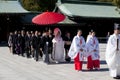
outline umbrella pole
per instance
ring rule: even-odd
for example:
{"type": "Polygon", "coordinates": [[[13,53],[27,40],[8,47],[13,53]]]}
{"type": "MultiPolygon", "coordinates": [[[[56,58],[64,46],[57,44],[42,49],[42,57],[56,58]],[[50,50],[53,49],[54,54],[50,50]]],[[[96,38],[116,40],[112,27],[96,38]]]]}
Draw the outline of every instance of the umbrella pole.
{"type": "Polygon", "coordinates": [[[48,65],[49,63],[49,59],[48,48],[49,43],[47,41],[46,43],[46,50],[45,57],[45,61],[48,65]]]}

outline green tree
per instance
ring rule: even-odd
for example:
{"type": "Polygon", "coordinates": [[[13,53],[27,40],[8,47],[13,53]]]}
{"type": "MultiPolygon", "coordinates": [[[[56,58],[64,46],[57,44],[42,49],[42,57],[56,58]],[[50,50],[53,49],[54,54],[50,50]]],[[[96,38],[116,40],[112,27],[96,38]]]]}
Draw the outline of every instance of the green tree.
{"type": "Polygon", "coordinates": [[[51,11],[54,9],[55,5],[55,4],[57,0],[21,0],[22,4],[22,5],[26,10],[33,11],[48,11],[46,10],[51,11]]]}
{"type": "Polygon", "coordinates": [[[22,4],[22,5],[26,10],[33,11],[37,11],[41,10],[41,8],[37,2],[35,1],[37,0],[21,0],[22,4]]]}
{"type": "Polygon", "coordinates": [[[113,2],[119,9],[120,7],[120,0],[113,0],[113,2]]]}

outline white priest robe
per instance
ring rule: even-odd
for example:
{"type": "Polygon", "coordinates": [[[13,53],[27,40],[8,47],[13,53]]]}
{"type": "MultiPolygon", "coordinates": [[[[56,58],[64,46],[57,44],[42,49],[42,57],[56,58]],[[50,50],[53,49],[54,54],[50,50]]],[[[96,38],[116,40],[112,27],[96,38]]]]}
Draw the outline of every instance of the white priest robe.
{"type": "Polygon", "coordinates": [[[85,45],[85,41],[83,37],[82,36],[78,37],[80,36],[75,36],[73,39],[72,43],[69,50],[68,55],[70,57],[73,59],[76,58],[76,57],[79,52],[80,57],[79,58],[80,61],[83,61],[84,60],[84,56],[86,49],[85,45]],[[80,40],[83,40],[81,42],[83,43],[81,44],[80,45],[80,40]],[[81,53],[80,49],[84,49],[83,50],[81,53]]]}
{"type": "Polygon", "coordinates": [[[86,42],[87,53],[86,54],[87,56],[91,56],[92,60],[99,60],[100,57],[99,52],[99,42],[97,38],[95,37],[93,37],[91,36],[88,41],[89,42],[86,42]],[[96,50],[96,52],[93,51],[96,50]]]}
{"type": "Polygon", "coordinates": [[[63,62],[64,60],[64,42],[62,38],[60,37],[56,38],[53,38],[52,43],[53,41],[53,52],[54,60],[58,61],[59,62],[63,62]]]}
{"type": "Polygon", "coordinates": [[[108,65],[110,71],[110,75],[111,77],[115,77],[119,75],[120,77],[120,38],[119,34],[118,36],[114,34],[110,36],[108,40],[106,51],[106,53],[105,58],[106,56],[106,61],[108,65]],[[118,40],[118,49],[119,49],[117,52],[117,38],[118,40]]]}

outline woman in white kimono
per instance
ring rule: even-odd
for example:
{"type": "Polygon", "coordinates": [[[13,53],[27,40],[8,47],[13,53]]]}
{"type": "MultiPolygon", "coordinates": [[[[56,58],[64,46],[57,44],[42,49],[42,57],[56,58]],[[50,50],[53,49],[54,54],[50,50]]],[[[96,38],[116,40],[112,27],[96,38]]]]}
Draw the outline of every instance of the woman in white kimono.
{"type": "Polygon", "coordinates": [[[108,65],[110,73],[110,76],[116,79],[120,79],[120,26],[119,25],[115,25],[114,30],[114,34],[109,37],[106,50],[106,61],[108,65]]]}
{"type": "Polygon", "coordinates": [[[61,32],[59,28],[55,28],[54,30],[54,34],[55,36],[52,41],[53,43],[53,51],[52,56],[56,63],[63,62],[64,60],[64,42],[61,36],[61,32]]]}
{"type": "Polygon", "coordinates": [[[80,71],[82,70],[82,66],[84,58],[84,54],[86,50],[85,45],[85,41],[83,37],[80,35],[82,35],[82,31],[80,30],[78,30],[77,34],[73,39],[69,52],[68,51],[68,56],[72,58],[73,59],[74,59],[75,70],[80,71]]]}
{"type": "Polygon", "coordinates": [[[88,55],[87,60],[87,68],[88,70],[92,70],[94,67],[97,71],[98,69],[99,71],[100,65],[99,57],[100,59],[99,50],[99,42],[97,38],[95,36],[95,32],[92,32],[91,36],[87,43],[86,42],[87,52],[87,57],[88,55]]]}
{"type": "Polygon", "coordinates": [[[88,42],[91,37],[92,32],[89,32],[88,37],[87,35],[86,44],[88,42]]]}

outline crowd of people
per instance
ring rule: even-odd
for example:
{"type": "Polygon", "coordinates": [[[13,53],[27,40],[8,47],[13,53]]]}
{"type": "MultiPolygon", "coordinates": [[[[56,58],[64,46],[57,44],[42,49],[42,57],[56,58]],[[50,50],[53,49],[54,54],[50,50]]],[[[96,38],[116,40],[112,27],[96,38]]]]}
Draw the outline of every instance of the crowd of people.
{"type": "Polygon", "coordinates": [[[48,30],[48,31],[42,33],[37,31],[33,32],[34,31],[27,31],[25,32],[24,30],[18,31],[14,31],[14,33],[10,32],[9,39],[8,37],[8,42],[9,48],[11,53],[23,56],[23,57],[26,56],[28,58],[34,58],[37,62],[40,58],[41,57],[45,63],[49,63],[53,62],[57,63],[62,62],[68,61],[66,62],[71,62],[71,59],[74,59],[75,65],[75,70],[79,70],[78,71],[82,70],[82,63],[85,57],[89,58],[88,59],[87,64],[87,68],[88,70],[92,70],[94,67],[97,70],[99,70],[100,66],[99,57],[99,43],[96,37],[95,36],[95,32],[93,31],[91,31],[87,38],[87,39],[86,43],[84,39],[82,36],[82,31],[80,30],[78,30],[77,34],[72,40],[71,36],[69,32],[66,33],[64,38],[61,37],[61,30],[59,28],[55,28],[52,34],[52,30],[48,30]],[[75,52],[73,55],[72,52],[75,52]]]}
{"type": "MultiPolygon", "coordinates": [[[[49,30],[41,34],[41,32],[35,31],[36,32],[30,31],[26,31],[26,34],[24,30],[20,31],[14,31],[14,33],[10,32],[10,34],[8,40],[8,45],[11,53],[23,56],[23,57],[25,56],[28,58],[34,58],[37,62],[41,56],[41,58],[42,58],[45,63],[49,63],[53,62],[57,63],[66,61],[70,63],[72,58],[74,61],[75,70],[80,71],[82,70],[82,67],[84,59],[87,59],[87,64],[86,66],[87,70],[99,70],[100,68],[100,61],[99,46],[99,42],[96,36],[95,37],[95,33],[93,30],[89,32],[86,41],[82,35],[82,30],[78,30],[77,33],[77,34],[72,40],[69,32],[66,33],[64,38],[61,37],[61,31],[59,28],[55,28],[53,32],[53,34],[51,30],[49,30]]],[[[114,26],[114,33],[108,37],[106,52],[106,61],[108,65],[110,72],[110,76],[111,76],[116,79],[120,79],[120,64],[119,60],[120,54],[120,48],[119,50],[120,44],[120,27],[119,25],[115,25],[117,26],[114,26]]]]}
{"type": "Polygon", "coordinates": [[[57,28],[53,31],[55,32],[53,34],[51,29],[50,29],[42,33],[38,31],[32,32],[34,31],[27,31],[25,32],[24,30],[18,31],[10,32],[8,40],[8,44],[10,52],[11,53],[23,56],[24,57],[26,56],[28,58],[33,58],[37,61],[41,58],[42,58],[44,62],[49,63],[53,61],[57,62],[56,63],[65,61],[69,62],[71,61],[67,54],[68,51],[71,43],[71,39],[72,40],[69,32],[66,32],[66,34],[63,41],[63,38],[61,36],[61,32],[59,28],[57,28]],[[64,52],[65,50],[66,54],[64,56],[64,52]]]}
{"type": "Polygon", "coordinates": [[[69,51],[68,54],[72,59],[74,59],[75,66],[75,70],[80,71],[82,70],[82,65],[85,58],[87,59],[87,69],[90,70],[94,70],[92,69],[99,70],[100,68],[100,64],[99,57],[100,59],[99,50],[99,42],[97,38],[96,36],[95,38],[95,33],[94,31],[90,32],[88,33],[90,33],[87,38],[86,43],[85,40],[82,35],[82,31],[80,30],[78,30],[77,35],[74,37],[69,51]]]}

